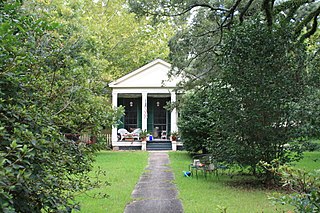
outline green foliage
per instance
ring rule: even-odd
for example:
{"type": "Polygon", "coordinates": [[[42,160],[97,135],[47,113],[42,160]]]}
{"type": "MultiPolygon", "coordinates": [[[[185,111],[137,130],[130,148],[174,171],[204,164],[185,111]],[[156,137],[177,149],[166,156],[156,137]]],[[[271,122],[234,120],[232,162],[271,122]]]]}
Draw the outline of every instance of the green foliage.
{"type": "MultiPolygon", "coordinates": [[[[291,114],[293,119],[299,120],[299,130],[297,133],[297,137],[308,137],[310,138],[319,137],[320,135],[319,129],[320,125],[319,119],[318,119],[320,116],[319,112],[320,108],[319,109],[320,103],[320,92],[319,88],[316,88],[319,86],[313,86],[311,85],[315,82],[311,82],[307,88],[305,94],[306,95],[297,102],[291,104],[291,114]]],[[[318,81],[318,78],[313,80],[318,81]]],[[[318,71],[320,74],[319,70],[318,71]]]]}
{"type": "Polygon", "coordinates": [[[315,212],[319,212],[320,208],[320,170],[315,170],[311,172],[307,172],[299,169],[295,169],[287,166],[283,166],[273,171],[278,173],[281,178],[281,182],[283,183],[283,186],[291,191],[290,195],[285,195],[278,197],[271,197],[272,200],[278,203],[285,204],[289,204],[295,207],[295,212],[308,212],[312,213],[315,212]]]}
{"type": "Polygon", "coordinates": [[[151,15],[157,20],[161,21],[167,19],[173,20],[176,23],[178,30],[176,34],[170,42],[170,56],[173,67],[178,68],[171,70],[173,74],[182,74],[193,81],[186,80],[183,84],[189,88],[205,80],[204,76],[216,74],[216,70],[215,55],[221,54],[220,49],[224,42],[224,36],[229,30],[238,26],[244,23],[248,23],[260,16],[260,25],[271,27],[281,24],[284,26],[292,24],[288,32],[292,32],[293,40],[300,42],[314,38],[317,34],[320,9],[320,1],[294,0],[285,0],[281,1],[267,0],[257,0],[253,1],[243,0],[226,0],[222,1],[218,0],[203,0],[199,1],[189,0],[161,0],[157,1],[151,0],[130,0],[129,3],[133,11],[140,15],[146,14],[151,15]]]}
{"type": "Polygon", "coordinates": [[[292,37],[287,30],[287,26],[281,26],[271,29],[263,25],[259,25],[259,18],[254,24],[244,24],[234,30],[226,37],[222,60],[222,80],[229,91],[229,98],[234,100],[233,106],[228,106],[233,109],[237,108],[237,112],[225,115],[230,119],[234,121],[233,134],[234,142],[240,146],[237,150],[237,155],[242,157],[237,161],[253,166],[261,160],[269,162],[276,158],[281,158],[283,151],[282,145],[289,142],[298,121],[292,119],[288,113],[290,109],[288,105],[293,102],[300,99],[303,94],[304,81],[303,81],[305,57],[303,46],[293,43],[292,37]]]}
{"type": "Polygon", "coordinates": [[[244,166],[249,165],[255,171],[256,164],[261,160],[270,162],[274,159],[281,159],[282,163],[295,159],[297,156],[288,151],[299,153],[298,146],[291,145],[289,150],[283,147],[294,138],[310,136],[316,137],[319,132],[318,113],[319,58],[318,27],[317,23],[320,10],[320,3],[316,1],[293,1],[289,0],[281,1],[264,0],[254,1],[221,1],[217,0],[191,1],[163,0],[159,1],[131,0],[130,5],[136,13],[152,15],[157,19],[164,20],[171,15],[178,25],[178,31],[170,41],[170,57],[173,65],[172,74],[181,75],[186,79],[181,84],[185,90],[192,89],[191,93],[186,96],[181,108],[181,118],[178,124],[187,149],[195,152],[201,150],[212,152],[217,158],[239,163],[244,166]],[[304,44],[309,43],[308,50],[304,44]]]}
{"type": "Polygon", "coordinates": [[[181,105],[179,120],[178,124],[180,132],[184,142],[184,148],[191,152],[197,152],[201,150],[205,152],[208,138],[210,137],[210,130],[215,122],[211,118],[211,114],[213,113],[210,108],[207,95],[208,94],[206,90],[202,91],[198,90],[197,92],[191,92],[186,94],[181,105]]]}
{"type": "Polygon", "coordinates": [[[172,131],[170,135],[173,137],[178,137],[179,136],[179,132],[177,131],[172,131]]]}
{"type": "Polygon", "coordinates": [[[301,141],[300,143],[297,143],[302,147],[300,148],[304,151],[312,152],[316,151],[320,151],[320,144],[312,140],[305,140],[301,141]]]}
{"type": "Polygon", "coordinates": [[[296,103],[304,94],[304,70],[305,57],[303,45],[292,42],[292,38],[285,26],[279,26],[272,29],[263,25],[259,25],[259,17],[251,23],[245,23],[229,32],[224,39],[224,45],[221,49],[221,57],[216,57],[218,75],[210,80],[210,84],[187,96],[182,106],[179,127],[186,144],[186,149],[190,151],[198,151],[204,147],[219,160],[224,161],[235,162],[243,166],[249,166],[255,171],[256,165],[260,160],[270,162],[274,159],[280,158],[282,163],[294,160],[297,156],[289,153],[299,151],[297,146],[290,146],[290,150],[283,145],[290,142],[297,132],[298,121],[291,117],[290,112],[292,103],[296,103]]]}
{"type": "Polygon", "coordinates": [[[320,132],[319,130],[320,124],[319,119],[320,93],[320,87],[319,89],[320,81],[320,66],[319,45],[320,44],[316,42],[319,40],[320,31],[318,30],[312,38],[308,42],[307,54],[308,53],[306,72],[304,76],[305,81],[307,86],[305,90],[305,94],[303,98],[301,98],[299,102],[292,104],[292,112],[291,110],[292,117],[295,117],[295,119],[300,121],[300,128],[297,137],[303,137],[316,138],[320,136],[320,132]]]}
{"type": "Polygon", "coordinates": [[[140,138],[145,138],[151,133],[146,130],[141,130],[139,134],[140,138]]]}
{"type": "Polygon", "coordinates": [[[67,2],[63,0],[57,0],[42,4],[42,10],[46,11],[49,10],[49,14],[54,21],[58,21],[64,24],[67,30],[72,31],[71,38],[82,43],[84,48],[81,51],[83,56],[89,61],[92,72],[97,74],[108,83],[157,58],[167,59],[169,49],[167,43],[173,32],[172,27],[166,22],[152,25],[152,20],[145,17],[137,19],[134,14],[128,11],[128,7],[125,0],[99,1],[84,1],[72,0],[67,2]]]}
{"type": "Polygon", "coordinates": [[[90,130],[94,133],[100,131],[102,127],[111,126],[119,117],[122,110],[114,111],[104,96],[103,85],[99,73],[94,73],[88,68],[87,59],[81,53],[83,45],[70,39],[64,28],[58,24],[50,21],[44,14],[36,13],[28,8],[32,6],[38,6],[34,1],[24,5],[22,1],[1,1],[0,6],[0,67],[0,83],[1,87],[0,96],[0,196],[0,212],[68,212],[79,207],[74,200],[74,193],[84,191],[89,188],[96,187],[102,183],[89,180],[88,176],[93,158],[92,153],[98,148],[76,143],[65,138],[63,133],[79,133],[90,130]]]}

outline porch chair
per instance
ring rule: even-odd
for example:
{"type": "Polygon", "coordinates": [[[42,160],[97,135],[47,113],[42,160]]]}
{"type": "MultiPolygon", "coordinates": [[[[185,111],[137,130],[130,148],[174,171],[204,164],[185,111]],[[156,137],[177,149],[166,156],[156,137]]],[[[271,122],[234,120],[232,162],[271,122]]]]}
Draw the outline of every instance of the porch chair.
{"type": "Polygon", "coordinates": [[[161,133],[161,139],[167,139],[167,135],[165,130],[164,129],[161,133]]]}
{"type": "Polygon", "coordinates": [[[125,137],[125,135],[129,133],[126,129],[122,128],[120,129],[118,129],[118,134],[120,134],[120,141],[122,141],[125,137]]]}
{"type": "Polygon", "coordinates": [[[135,129],[134,129],[132,133],[133,138],[139,140],[140,138],[140,132],[143,131],[139,128],[135,129]]]}

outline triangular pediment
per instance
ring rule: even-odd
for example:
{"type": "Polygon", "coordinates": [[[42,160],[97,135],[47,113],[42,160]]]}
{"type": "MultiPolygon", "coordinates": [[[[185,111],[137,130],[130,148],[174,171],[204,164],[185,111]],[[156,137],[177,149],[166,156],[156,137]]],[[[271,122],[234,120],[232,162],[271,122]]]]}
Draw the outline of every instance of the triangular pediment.
{"type": "Polygon", "coordinates": [[[168,75],[172,65],[160,59],[157,59],[153,61],[128,74],[124,76],[109,84],[110,87],[115,88],[175,88],[178,82],[180,80],[176,78],[169,80],[168,75]]]}

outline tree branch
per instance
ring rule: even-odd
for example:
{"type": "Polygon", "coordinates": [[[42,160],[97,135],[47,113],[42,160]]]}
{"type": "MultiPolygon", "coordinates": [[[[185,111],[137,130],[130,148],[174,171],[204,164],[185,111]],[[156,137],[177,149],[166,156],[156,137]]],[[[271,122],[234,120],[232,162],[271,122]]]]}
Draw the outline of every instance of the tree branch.
{"type": "Polygon", "coordinates": [[[190,9],[197,7],[204,7],[208,8],[213,11],[220,11],[229,12],[229,9],[222,8],[218,7],[214,7],[208,4],[204,3],[196,3],[190,6],[192,8],[190,9]]]}
{"type": "Polygon", "coordinates": [[[245,13],[247,12],[254,0],[249,0],[249,2],[247,2],[246,6],[244,8],[240,13],[239,18],[241,24],[243,22],[245,13]]]}
{"type": "MultiPolygon", "coordinates": [[[[316,10],[310,13],[309,14],[305,19],[298,24],[295,30],[295,34],[298,35],[300,34],[302,30],[313,18],[317,17],[320,13],[320,5],[316,10]]],[[[309,36],[310,37],[312,34],[309,36]]]]}
{"type": "MultiPolygon", "coordinates": [[[[74,93],[75,92],[71,92],[69,96],[67,101],[62,108],[62,110],[61,108],[58,112],[54,113],[55,116],[60,114],[62,112],[67,109],[70,104],[71,104],[74,93]]],[[[75,85],[74,81],[72,87],[74,87],[74,83],[75,85]]]]}
{"type": "Polygon", "coordinates": [[[317,31],[318,24],[317,20],[318,16],[317,14],[313,19],[313,22],[311,30],[304,34],[303,34],[299,40],[302,41],[310,37],[317,31]]]}
{"type": "Polygon", "coordinates": [[[271,0],[264,0],[262,6],[262,7],[265,11],[267,23],[268,26],[272,26],[273,22],[272,8],[273,6],[270,1],[271,0]]]}
{"type": "Polygon", "coordinates": [[[233,23],[232,22],[234,15],[234,13],[237,7],[238,7],[242,0],[237,0],[234,5],[230,8],[228,13],[225,17],[225,18],[222,23],[221,26],[221,30],[222,32],[222,28],[225,27],[229,26],[233,23]],[[225,24],[225,22],[229,19],[230,17],[230,19],[229,23],[225,24]]]}

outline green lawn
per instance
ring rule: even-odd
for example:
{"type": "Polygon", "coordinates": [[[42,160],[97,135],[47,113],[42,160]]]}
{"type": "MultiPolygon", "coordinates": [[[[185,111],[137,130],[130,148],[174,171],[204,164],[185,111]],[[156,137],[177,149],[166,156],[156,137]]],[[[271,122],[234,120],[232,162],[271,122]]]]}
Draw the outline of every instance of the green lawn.
{"type": "Polygon", "coordinates": [[[305,152],[304,154],[304,158],[298,162],[294,164],[295,167],[303,169],[309,171],[311,171],[315,169],[320,169],[320,151],[316,152],[305,152]]]}
{"type": "MultiPolygon", "coordinates": [[[[185,152],[170,152],[169,154],[172,168],[175,174],[175,182],[179,191],[179,197],[182,201],[186,213],[201,213],[222,212],[225,207],[227,213],[260,213],[287,212],[292,208],[288,206],[275,206],[268,200],[268,196],[272,196],[273,191],[251,186],[244,187],[240,179],[248,179],[248,177],[235,176],[231,179],[228,175],[210,176],[207,180],[200,174],[199,179],[186,177],[183,176],[183,171],[188,169],[188,165],[191,161],[189,155],[185,152]]],[[[81,205],[81,212],[99,213],[101,212],[122,213],[127,203],[131,201],[131,193],[144,170],[147,164],[148,152],[119,152],[105,151],[97,154],[97,160],[95,163],[95,168],[99,167],[107,172],[106,180],[110,182],[111,186],[92,190],[88,194],[91,196],[83,195],[77,197],[81,205]],[[110,198],[101,199],[93,198],[92,195],[100,192],[109,194],[110,198]]],[[[304,159],[296,163],[296,167],[309,170],[316,169],[320,169],[320,152],[307,152],[304,159]]]]}
{"type": "Polygon", "coordinates": [[[268,199],[268,195],[272,195],[273,191],[256,188],[251,186],[243,187],[239,184],[240,180],[249,177],[234,177],[231,179],[228,175],[210,176],[207,180],[201,175],[199,175],[199,179],[186,177],[183,176],[183,170],[187,170],[190,159],[189,155],[185,152],[171,152],[170,155],[171,165],[175,173],[176,183],[179,190],[179,196],[183,204],[185,212],[195,213],[198,212],[200,213],[223,212],[222,209],[226,208],[226,212],[231,213],[240,213],[263,212],[265,213],[289,211],[290,207],[276,206],[272,205],[268,199]]]}
{"type": "Polygon", "coordinates": [[[131,202],[131,193],[144,170],[147,164],[148,152],[118,152],[104,151],[98,153],[96,161],[94,165],[95,169],[99,167],[107,173],[104,181],[107,180],[111,185],[106,187],[95,189],[89,192],[88,191],[88,195],[82,195],[78,196],[77,201],[79,201],[81,206],[81,212],[86,213],[100,213],[104,212],[117,213],[122,213],[127,203],[131,202]],[[110,196],[104,199],[100,198],[94,198],[93,195],[99,193],[106,193],[110,196]]]}

